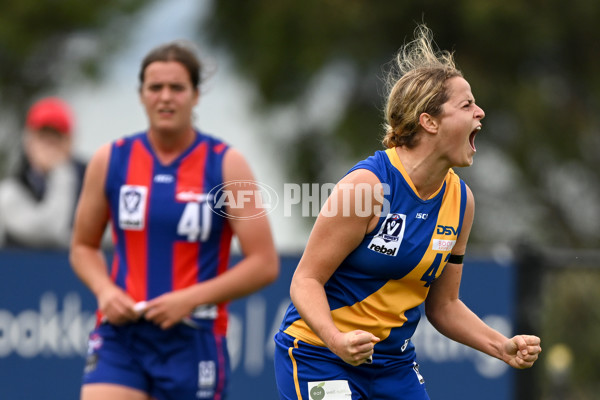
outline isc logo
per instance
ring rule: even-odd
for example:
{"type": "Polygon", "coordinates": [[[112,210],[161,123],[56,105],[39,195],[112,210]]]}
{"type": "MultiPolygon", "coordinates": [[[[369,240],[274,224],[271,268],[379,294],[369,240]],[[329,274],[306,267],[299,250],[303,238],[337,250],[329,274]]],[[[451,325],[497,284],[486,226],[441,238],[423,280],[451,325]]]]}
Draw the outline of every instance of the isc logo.
{"type": "Polygon", "coordinates": [[[437,232],[435,233],[442,235],[455,235],[457,234],[457,230],[454,227],[450,226],[438,225],[437,228],[437,232]]]}

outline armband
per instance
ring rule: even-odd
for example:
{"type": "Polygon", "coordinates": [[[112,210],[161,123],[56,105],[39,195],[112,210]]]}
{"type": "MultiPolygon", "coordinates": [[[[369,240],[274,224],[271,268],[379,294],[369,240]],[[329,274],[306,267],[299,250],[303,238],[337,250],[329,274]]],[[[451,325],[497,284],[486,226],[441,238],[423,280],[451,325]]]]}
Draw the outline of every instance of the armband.
{"type": "Polygon", "coordinates": [[[448,263],[458,264],[462,264],[463,262],[464,255],[465,254],[461,255],[450,254],[449,258],[448,259],[448,263]]]}

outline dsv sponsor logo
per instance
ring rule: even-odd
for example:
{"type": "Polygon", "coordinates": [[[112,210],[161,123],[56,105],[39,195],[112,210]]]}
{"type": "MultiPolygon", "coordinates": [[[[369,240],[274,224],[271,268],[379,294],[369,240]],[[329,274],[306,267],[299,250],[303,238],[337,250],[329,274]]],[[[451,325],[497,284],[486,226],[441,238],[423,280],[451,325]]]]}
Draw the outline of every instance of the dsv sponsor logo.
{"type": "Polygon", "coordinates": [[[442,235],[456,235],[458,230],[451,226],[439,225],[438,224],[436,233],[442,235]]]}
{"type": "Polygon", "coordinates": [[[215,187],[208,193],[208,197],[212,197],[215,202],[208,202],[209,206],[213,212],[224,217],[232,219],[253,219],[266,215],[275,209],[278,203],[278,196],[276,191],[269,186],[255,181],[245,180],[237,180],[225,182],[215,187]],[[237,210],[243,210],[246,212],[241,213],[237,210]]]}

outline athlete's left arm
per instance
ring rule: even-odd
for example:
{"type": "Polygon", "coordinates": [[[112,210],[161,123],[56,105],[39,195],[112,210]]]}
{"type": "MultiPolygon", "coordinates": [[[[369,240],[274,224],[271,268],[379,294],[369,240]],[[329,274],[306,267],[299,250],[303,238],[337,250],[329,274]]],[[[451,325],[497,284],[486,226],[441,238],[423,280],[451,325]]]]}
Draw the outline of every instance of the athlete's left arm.
{"type": "Polygon", "coordinates": [[[225,274],[221,276],[222,280],[218,284],[219,288],[215,288],[214,298],[210,302],[219,302],[241,297],[250,294],[275,281],[279,273],[279,258],[276,251],[269,221],[262,203],[259,187],[246,160],[238,150],[229,148],[224,158],[223,177],[224,182],[239,181],[245,182],[245,185],[232,185],[232,198],[237,199],[244,198],[248,201],[238,201],[235,207],[227,207],[227,213],[230,217],[228,222],[239,242],[244,257],[225,274]],[[240,195],[238,191],[244,191],[240,195]]]}
{"type": "Polygon", "coordinates": [[[239,151],[230,148],[224,156],[223,165],[223,182],[243,181],[245,185],[229,185],[231,199],[240,199],[233,202],[234,206],[227,207],[228,222],[240,244],[243,258],[234,266],[215,278],[196,284],[187,288],[163,295],[148,302],[145,316],[165,329],[170,327],[189,314],[195,307],[205,304],[216,304],[245,296],[254,292],[273,282],[279,275],[279,260],[275,247],[268,219],[260,203],[260,199],[252,196],[259,196],[259,191],[249,165],[239,151]]]}
{"type": "MultiPolygon", "coordinates": [[[[539,337],[529,335],[517,335],[510,339],[488,326],[459,299],[459,291],[463,268],[463,264],[448,263],[440,277],[433,282],[425,303],[425,307],[427,318],[436,329],[449,338],[502,360],[515,368],[529,368],[536,361],[541,350],[539,337]]],[[[474,210],[474,201],[472,191],[467,186],[467,204],[461,232],[451,254],[461,255],[465,253],[466,246],[473,222],[474,210]]]]}

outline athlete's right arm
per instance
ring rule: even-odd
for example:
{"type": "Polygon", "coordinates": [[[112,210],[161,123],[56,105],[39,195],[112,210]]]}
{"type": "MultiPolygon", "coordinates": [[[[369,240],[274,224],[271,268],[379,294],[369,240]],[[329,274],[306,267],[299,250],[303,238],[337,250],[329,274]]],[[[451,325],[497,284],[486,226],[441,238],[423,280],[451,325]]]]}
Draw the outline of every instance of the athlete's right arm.
{"type": "Polygon", "coordinates": [[[108,203],[104,191],[105,182],[110,154],[110,145],[105,145],[94,155],[87,166],[84,181],[75,216],[70,252],[70,262],[75,273],[97,298],[99,308],[102,313],[111,323],[118,324],[137,318],[137,314],[133,309],[134,301],[112,282],[109,277],[107,265],[101,249],[101,241],[109,219],[108,203]]]}
{"type": "Polygon", "coordinates": [[[366,234],[373,229],[379,217],[373,212],[367,214],[358,211],[363,209],[361,203],[374,205],[381,196],[375,194],[379,181],[373,173],[367,170],[359,169],[345,176],[336,186],[320,212],[309,238],[306,248],[292,279],[290,293],[294,305],[303,319],[317,336],[326,344],[329,349],[347,363],[357,365],[364,363],[372,356],[374,344],[380,340],[369,332],[357,330],[349,332],[342,332],[334,325],[324,288],[325,284],[341,263],[361,242],[366,234]]]}

